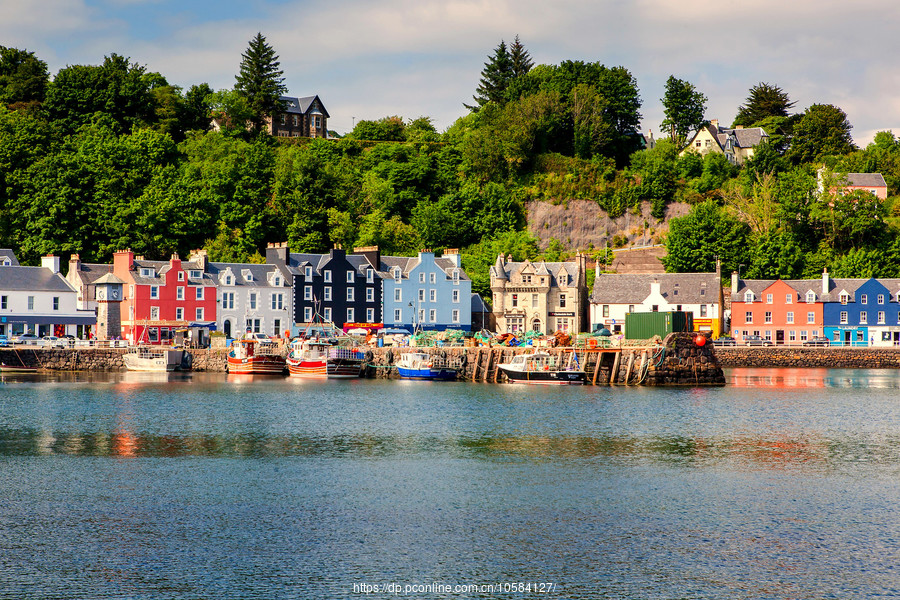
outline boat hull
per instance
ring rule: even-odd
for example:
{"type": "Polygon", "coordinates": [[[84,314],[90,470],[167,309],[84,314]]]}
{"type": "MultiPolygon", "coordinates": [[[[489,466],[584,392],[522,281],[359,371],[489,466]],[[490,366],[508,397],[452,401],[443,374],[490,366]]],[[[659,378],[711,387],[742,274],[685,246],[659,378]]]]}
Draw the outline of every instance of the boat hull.
{"type": "Polygon", "coordinates": [[[15,366],[0,364],[0,373],[16,373],[20,374],[25,373],[34,373],[38,371],[37,367],[15,366]]]}
{"type": "Polygon", "coordinates": [[[524,371],[512,369],[507,369],[501,366],[500,369],[506,376],[509,383],[543,385],[581,385],[585,383],[586,375],[585,371],[558,371],[554,370],[538,371],[524,371]]]}
{"type": "Polygon", "coordinates": [[[272,355],[264,355],[245,358],[236,358],[232,356],[228,356],[228,372],[232,374],[263,374],[282,375],[285,369],[285,361],[283,357],[272,355]]]}
{"type": "Polygon", "coordinates": [[[326,361],[289,361],[288,366],[289,374],[295,377],[315,379],[351,379],[360,377],[361,373],[362,365],[361,361],[339,360],[330,360],[326,361]]]}
{"type": "Polygon", "coordinates": [[[458,372],[456,369],[444,368],[408,368],[397,366],[398,372],[402,378],[406,379],[425,380],[452,381],[457,379],[458,372]]]}
{"type": "Polygon", "coordinates": [[[183,360],[184,352],[180,350],[165,350],[153,353],[130,353],[123,356],[123,361],[128,371],[149,372],[169,372],[174,371],[180,368],[183,360]]]}

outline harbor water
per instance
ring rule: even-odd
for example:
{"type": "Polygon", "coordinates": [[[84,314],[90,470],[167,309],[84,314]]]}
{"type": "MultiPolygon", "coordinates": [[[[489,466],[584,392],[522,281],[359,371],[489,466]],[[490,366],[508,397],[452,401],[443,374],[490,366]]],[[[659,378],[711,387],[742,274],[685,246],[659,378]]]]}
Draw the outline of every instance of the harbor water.
{"type": "Polygon", "coordinates": [[[900,370],[730,369],[723,388],[555,387],[376,380],[322,381],[217,374],[59,373],[0,377],[0,599],[459,598],[886,598],[900,596],[900,370]]]}

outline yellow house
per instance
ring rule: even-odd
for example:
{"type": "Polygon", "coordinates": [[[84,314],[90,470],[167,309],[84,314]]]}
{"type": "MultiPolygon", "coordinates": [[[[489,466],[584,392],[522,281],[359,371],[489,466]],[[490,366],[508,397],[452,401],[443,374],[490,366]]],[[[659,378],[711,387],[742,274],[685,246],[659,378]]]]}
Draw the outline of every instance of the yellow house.
{"type": "Polygon", "coordinates": [[[738,125],[735,129],[720,128],[717,119],[712,119],[708,125],[700,128],[679,155],[683,156],[688,152],[695,152],[703,156],[711,152],[724,154],[731,163],[740,165],[753,156],[755,147],[764,142],[768,141],[769,136],[761,127],[747,128],[738,125]]]}

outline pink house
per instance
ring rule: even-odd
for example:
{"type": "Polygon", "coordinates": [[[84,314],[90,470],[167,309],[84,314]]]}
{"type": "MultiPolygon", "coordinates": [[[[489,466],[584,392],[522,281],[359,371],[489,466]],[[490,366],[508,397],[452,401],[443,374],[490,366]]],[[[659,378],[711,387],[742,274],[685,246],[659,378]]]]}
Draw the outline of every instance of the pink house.
{"type": "Polygon", "coordinates": [[[739,344],[749,336],[758,336],[775,344],[799,344],[823,335],[824,326],[822,292],[823,281],[819,280],[741,280],[736,273],[732,273],[731,331],[739,344]]]}

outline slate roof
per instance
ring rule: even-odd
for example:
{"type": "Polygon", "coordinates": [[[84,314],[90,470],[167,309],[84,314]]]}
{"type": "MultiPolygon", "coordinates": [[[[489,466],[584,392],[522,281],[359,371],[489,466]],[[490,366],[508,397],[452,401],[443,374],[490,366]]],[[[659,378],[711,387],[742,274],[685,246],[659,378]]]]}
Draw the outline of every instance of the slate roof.
{"type": "MultiPolygon", "coordinates": [[[[492,278],[503,279],[510,279],[524,269],[526,265],[531,264],[535,269],[535,275],[549,275],[551,278],[550,285],[560,287],[558,280],[559,274],[564,269],[573,278],[573,283],[578,281],[580,273],[578,263],[573,261],[567,262],[532,262],[528,261],[522,262],[512,262],[514,261],[501,262],[498,255],[498,260],[491,268],[490,274],[492,278]]],[[[569,287],[568,282],[564,286],[569,287]]]]}
{"type": "MultiPolygon", "coordinates": [[[[317,95],[302,97],[281,96],[280,98],[285,104],[285,112],[291,114],[307,114],[314,101],[318,99],[317,95]]],[[[324,116],[331,118],[324,106],[320,98],[318,103],[324,116]]]]}
{"type": "MultiPolygon", "coordinates": [[[[828,293],[822,294],[822,278],[817,279],[797,280],[784,280],[782,281],[799,294],[801,303],[805,298],[806,292],[812,290],[816,295],[816,302],[840,302],[840,294],[846,291],[850,297],[850,302],[855,302],[857,290],[871,279],[829,278],[828,293]]],[[[752,291],[757,301],[761,299],[766,289],[778,280],[741,280],[739,282],[737,293],[731,294],[732,302],[743,302],[746,291],[752,291]]],[[[875,279],[889,290],[891,297],[889,301],[896,302],[897,294],[900,290],[900,279],[875,279]]]]}
{"type": "MultiPolygon", "coordinates": [[[[382,267],[378,273],[384,278],[393,279],[393,268],[399,266],[402,272],[402,278],[408,278],[410,272],[421,263],[418,256],[412,257],[383,256],[381,259],[382,267]]],[[[447,278],[452,278],[453,269],[457,268],[454,260],[449,258],[435,257],[434,261],[437,268],[444,272],[447,278]]],[[[469,279],[464,270],[460,267],[459,274],[460,281],[465,281],[469,279]]]]}
{"type": "Polygon", "coordinates": [[[660,294],[671,304],[709,304],[718,302],[720,281],[719,276],[715,273],[660,273],[658,274],[602,274],[595,279],[591,302],[595,304],[640,304],[651,294],[651,283],[657,282],[660,284],[660,294]],[[701,289],[705,289],[705,294],[701,296],[701,289]]]}
{"type": "Polygon", "coordinates": [[[80,268],[75,272],[84,285],[89,285],[94,284],[96,280],[104,275],[113,271],[113,264],[84,263],[80,263],[80,268]]]}
{"type": "Polygon", "coordinates": [[[862,187],[886,187],[886,183],[881,173],[847,173],[847,182],[849,186],[862,187]]]}
{"type": "Polygon", "coordinates": [[[0,266],[19,266],[19,263],[12,249],[0,249],[0,266]],[[8,259],[11,264],[9,265],[3,265],[4,259],[8,259]]]}
{"type": "Polygon", "coordinates": [[[0,269],[0,290],[7,291],[61,292],[66,293],[74,293],[76,289],[58,273],[54,273],[48,269],[41,267],[7,266],[0,269]]]}
{"type": "MultiPolygon", "coordinates": [[[[136,285],[166,285],[166,273],[171,269],[169,261],[154,261],[139,259],[133,260],[133,269],[131,275],[136,285]],[[153,269],[156,276],[152,277],[146,277],[141,275],[141,269],[148,268],[153,269]]],[[[201,279],[191,278],[187,278],[187,283],[209,287],[215,287],[217,283],[209,274],[204,272],[203,266],[199,262],[182,261],[181,266],[183,270],[188,271],[194,270],[201,271],[201,279]]]]}
{"type": "MultiPolygon", "coordinates": [[[[268,264],[244,263],[230,263],[208,262],[206,271],[216,284],[220,285],[220,276],[230,269],[234,278],[233,285],[237,287],[272,287],[269,282],[269,276],[274,272],[280,272],[280,270],[276,265],[268,264]],[[252,281],[247,281],[244,274],[245,270],[249,270],[252,276],[252,281]]],[[[288,286],[290,281],[282,278],[282,287],[288,286]]]]}

